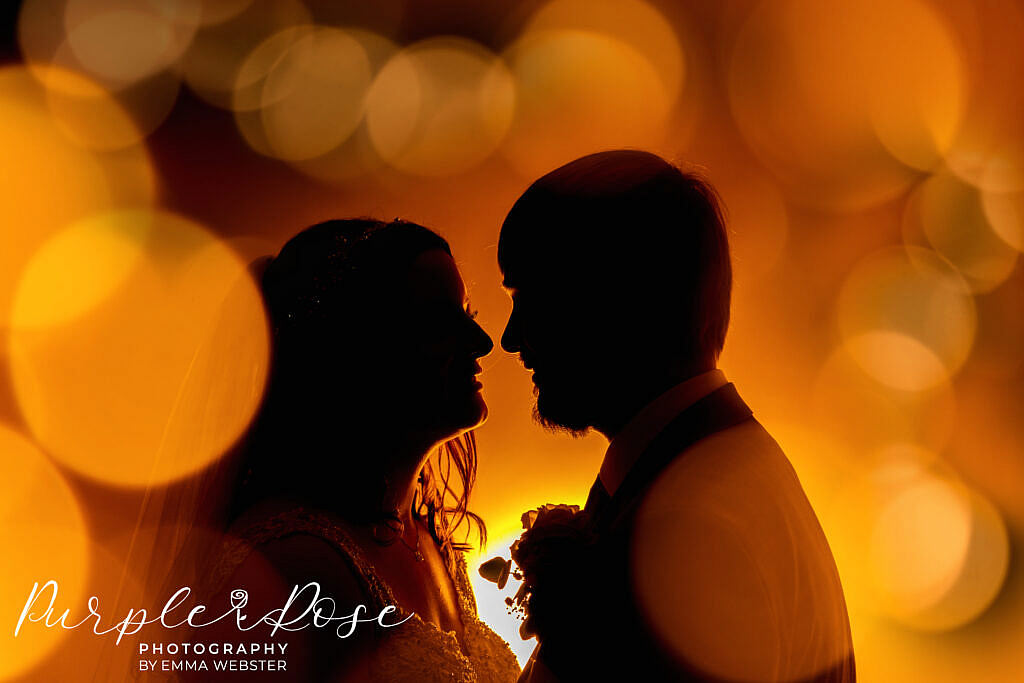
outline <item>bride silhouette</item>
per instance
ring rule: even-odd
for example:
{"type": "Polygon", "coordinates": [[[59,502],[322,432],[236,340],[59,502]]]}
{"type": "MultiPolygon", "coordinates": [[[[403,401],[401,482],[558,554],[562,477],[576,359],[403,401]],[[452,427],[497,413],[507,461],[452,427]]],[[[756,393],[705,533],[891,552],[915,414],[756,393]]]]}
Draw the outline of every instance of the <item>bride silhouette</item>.
{"type": "MultiPolygon", "coordinates": [[[[356,605],[366,605],[370,620],[390,604],[397,609],[386,621],[402,625],[385,629],[370,621],[342,640],[333,628],[278,632],[272,639],[287,643],[287,671],[266,674],[274,680],[512,681],[519,669],[506,643],[479,621],[462,554],[472,525],[484,542],[484,523],[467,509],[476,471],[476,447],[471,430],[483,422],[488,412],[480,391],[478,359],[491,351],[493,343],[476,322],[448,244],[434,232],[410,222],[351,219],[320,223],[295,235],[267,265],[260,279],[275,343],[271,377],[261,410],[244,444],[239,480],[229,506],[230,540],[216,553],[206,579],[218,596],[243,587],[249,594],[248,612],[259,615],[282,606],[293,588],[315,581],[340,614],[350,614],[356,605]]],[[[234,623],[196,630],[196,636],[214,643],[239,639],[234,623]]],[[[272,640],[267,633],[256,628],[245,640],[272,640]]]]}

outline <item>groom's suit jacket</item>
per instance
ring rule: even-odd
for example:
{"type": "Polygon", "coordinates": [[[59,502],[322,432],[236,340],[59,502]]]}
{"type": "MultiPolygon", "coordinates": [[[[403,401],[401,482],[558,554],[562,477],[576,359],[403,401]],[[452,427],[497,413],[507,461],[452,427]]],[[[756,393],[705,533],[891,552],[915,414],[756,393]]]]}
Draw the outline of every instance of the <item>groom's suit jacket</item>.
{"type": "Polygon", "coordinates": [[[577,615],[566,615],[565,627],[545,636],[520,681],[658,681],[764,681],[853,683],[855,676],[851,638],[844,598],[832,554],[816,517],[787,458],[717,369],[678,385],[651,404],[614,438],[586,506],[598,539],[596,558],[579,583],[581,597],[566,602],[577,615]]]}

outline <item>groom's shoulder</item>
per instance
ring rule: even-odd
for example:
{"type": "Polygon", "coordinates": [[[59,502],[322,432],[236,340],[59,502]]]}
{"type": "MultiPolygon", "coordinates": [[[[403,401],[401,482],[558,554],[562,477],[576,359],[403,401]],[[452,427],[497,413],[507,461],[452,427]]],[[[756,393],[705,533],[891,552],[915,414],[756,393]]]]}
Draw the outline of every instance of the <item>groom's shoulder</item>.
{"type": "Polygon", "coordinates": [[[792,668],[790,680],[810,680],[849,655],[849,627],[837,571],[820,525],[785,454],[768,432],[752,419],[705,438],[680,452],[646,491],[633,514],[630,527],[631,582],[639,612],[668,647],[699,668],[727,679],[762,680],[766,671],[792,668]]]}
{"type": "Polygon", "coordinates": [[[758,421],[750,419],[705,438],[680,451],[651,484],[635,504],[632,523],[633,531],[643,536],[643,526],[661,534],[661,528],[706,527],[706,531],[730,535],[754,546],[754,552],[762,552],[764,539],[775,537],[816,549],[825,541],[818,520],[791,464],[780,446],[758,421]]]}
{"type": "Polygon", "coordinates": [[[731,499],[738,489],[751,493],[762,493],[769,497],[802,492],[798,479],[788,459],[780,446],[757,420],[749,419],[710,435],[679,451],[650,486],[646,495],[647,505],[657,505],[659,501],[680,503],[684,500],[709,503],[720,502],[723,496],[731,499]],[[663,495],[669,491],[676,495],[663,495]]]}

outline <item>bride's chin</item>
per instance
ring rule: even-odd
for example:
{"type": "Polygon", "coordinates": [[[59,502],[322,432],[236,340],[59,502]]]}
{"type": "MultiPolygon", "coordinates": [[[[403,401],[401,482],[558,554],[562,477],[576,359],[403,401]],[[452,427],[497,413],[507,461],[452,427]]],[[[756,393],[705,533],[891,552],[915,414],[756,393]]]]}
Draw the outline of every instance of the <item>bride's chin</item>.
{"type": "Polygon", "coordinates": [[[470,429],[478,427],[485,423],[489,414],[489,410],[482,396],[478,393],[472,398],[472,404],[470,424],[468,426],[470,429]]]}
{"type": "Polygon", "coordinates": [[[470,400],[464,415],[464,419],[460,421],[460,431],[466,431],[471,430],[481,426],[486,422],[489,412],[488,408],[482,396],[478,392],[470,400]]]}
{"type": "Polygon", "coordinates": [[[434,437],[444,441],[449,440],[460,436],[484,424],[488,415],[488,408],[479,394],[471,401],[465,402],[460,406],[451,408],[435,419],[433,425],[437,430],[434,437]]]}

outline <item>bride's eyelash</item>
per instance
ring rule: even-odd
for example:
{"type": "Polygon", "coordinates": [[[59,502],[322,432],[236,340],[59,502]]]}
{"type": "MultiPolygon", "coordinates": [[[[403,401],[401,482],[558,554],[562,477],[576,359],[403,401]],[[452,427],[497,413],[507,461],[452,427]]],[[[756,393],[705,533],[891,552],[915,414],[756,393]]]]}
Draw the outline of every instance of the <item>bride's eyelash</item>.
{"type": "Polygon", "coordinates": [[[479,314],[479,310],[473,309],[467,304],[465,308],[465,312],[470,320],[476,320],[479,314]]]}

